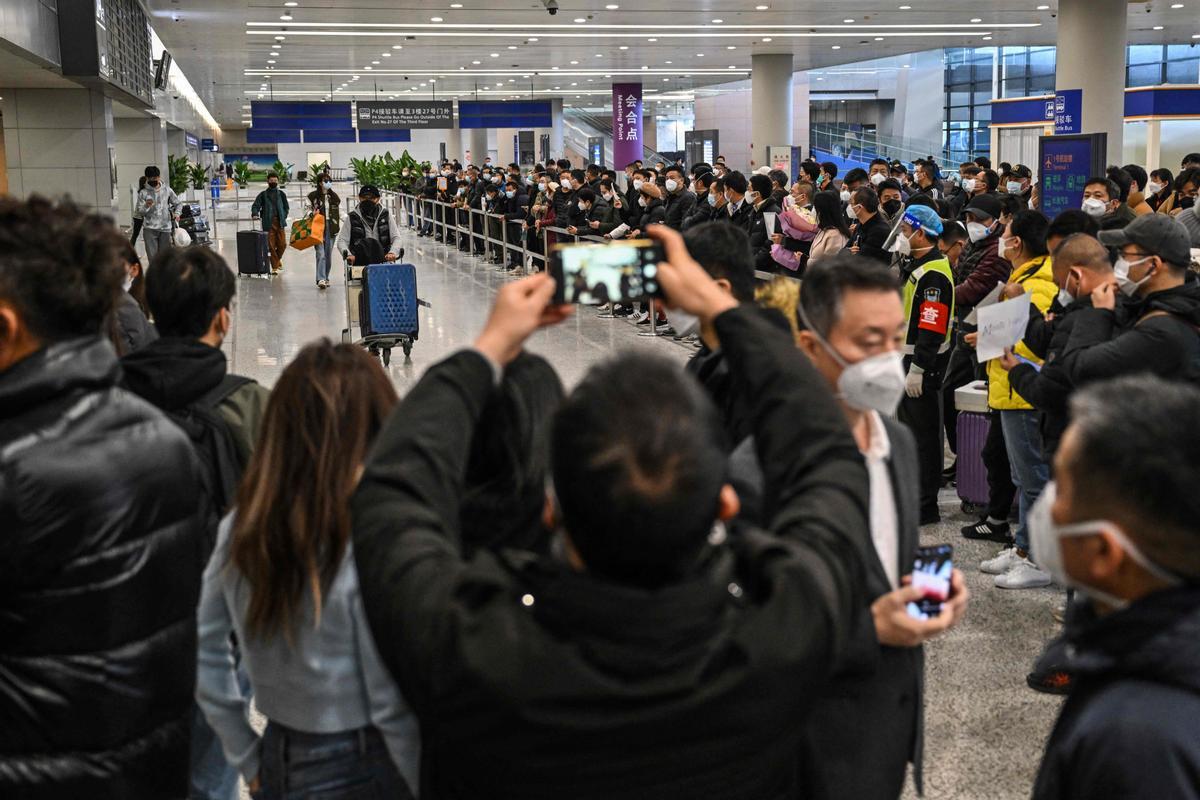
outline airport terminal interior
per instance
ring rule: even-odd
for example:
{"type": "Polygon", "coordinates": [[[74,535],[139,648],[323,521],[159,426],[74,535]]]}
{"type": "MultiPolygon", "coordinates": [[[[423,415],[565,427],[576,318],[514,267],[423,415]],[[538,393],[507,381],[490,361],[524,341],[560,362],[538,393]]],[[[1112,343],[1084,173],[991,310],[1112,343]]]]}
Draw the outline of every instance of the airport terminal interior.
{"type": "MultiPolygon", "coordinates": [[[[1030,314],[1051,326],[1080,298],[1092,306],[1079,314],[1102,312],[1083,268],[1059,267],[1057,244],[1087,234],[1112,249],[1109,301],[1153,287],[1177,266],[1186,289],[1200,269],[1200,0],[701,0],[683,7],[622,0],[0,0],[0,203],[69,196],[84,213],[100,213],[132,241],[148,286],[156,266],[190,249],[218,255],[236,277],[226,325],[217,341],[230,374],[271,390],[304,349],[316,340],[350,343],[375,359],[403,401],[430,368],[473,345],[505,290],[564,259],[557,247],[611,244],[656,224],[680,229],[687,240],[701,224],[745,229],[753,252],[753,290],[770,296],[794,323],[798,298],[822,258],[870,260],[890,272],[905,296],[893,405],[870,418],[909,426],[920,456],[935,451],[939,481],[914,454],[907,474],[893,472],[885,485],[905,483],[920,498],[920,553],[952,544],[966,611],[948,630],[914,642],[925,654],[912,690],[863,694],[872,706],[842,743],[853,766],[857,738],[868,739],[899,707],[924,704],[900,734],[904,777],[866,788],[806,788],[806,771],[787,792],[748,794],[660,786],[656,797],[1017,799],[1015,798],[1200,797],[1200,714],[1174,723],[1182,744],[1149,732],[1150,746],[1090,750],[1084,734],[1058,747],[1055,765],[1074,759],[1108,761],[1103,780],[1074,763],[1070,774],[1048,777],[1050,737],[1065,703],[1084,702],[1075,682],[1087,677],[1039,659],[1081,607],[1105,595],[1076,575],[1070,602],[1062,559],[1038,559],[1035,505],[1054,470],[1047,421],[1067,415],[1065,398],[1048,412],[1015,391],[1021,363],[1031,366],[1021,388],[1062,363],[1031,344],[1030,314]],[[1018,334],[997,346],[992,361],[961,338],[977,326],[996,341],[1005,321],[992,312],[1029,293],[1018,334]],[[1154,795],[1129,788],[1139,769],[1177,776],[1154,795]],[[407,324],[389,328],[384,292],[397,292],[407,324]],[[966,370],[961,385],[940,385],[961,354],[966,370]],[[340,198],[340,233],[331,229],[328,199],[340,198]],[[944,266],[945,292],[924,278],[944,266]]],[[[328,794],[272,793],[265,745],[261,781],[226,757],[237,750],[201,696],[195,706],[187,794],[123,780],[120,765],[104,783],[28,779],[39,759],[88,751],[94,745],[30,732],[24,740],[0,733],[0,798],[646,797],[639,785],[610,793],[558,777],[545,793],[527,788],[520,763],[488,768],[492,789],[448,779],[451,722],[440,719],[412,793],[350,794],[328,771],[328,794]],[[209,762],[198,767],[196,729],[208,732],[209,762]]],[[[660,300],[579,304],[564,322],[536,331],[524,349],[546,358],[570,393],[596,365],[635,354],[664,358],[682,372],[713,356],[704,332],[660,300]]],[[[6,718],[39,730],[37,703],[11,688],[6,676],[22,672],[24,595],[0,588],[0,728],[6,718]]],[[[1164,551],[1126,548],[1131,569],[1190,586],[1192,678],[1165,681],[1191,699],[1145,700],[1154,709],[1195,709],[1200,701],[1196,563],[1147,565],[1164,551]]],[[[15,456],[0,412],[0,523],[27,519],[2,497],[7,486],[16,498],[15,456]]],[[[1200,304],[1154,312],[1200,331],[1200,304]]],[[[514,697],[507,712],[526,723],[571,711],[521,708],[514,697]]],[[[253,730],[260,734],[271,715],[244,693],[253,730]]],[[[16,281],[0,274],[0,330],[16,281]]],[[[47,727],[72,727],[70,693],[47,727]]],[[[858,756],[862,772],[887,771],[880,754],[858,756]]],[[[871,476],[870,537],[876,537],[876,471],[871,476]]],[[[412,703],[426,732],[432,700],[412,703]]],[[[1118,713],[1087,718],[1096,726],[1121,725],[1118,713]]],[[[375,606],[365,606],[376,640],[383,629],[375,606]]],[[[0,411],[4,409],[4,341],[0,341],[0,411]]],[[[38,685],[38,668],[10,685],[38,685]]],[[[1113,339],[1136,335],[1136,316],[1113,339]]],[[[832,394],[853,406],[841,381],[832,394]]]]}

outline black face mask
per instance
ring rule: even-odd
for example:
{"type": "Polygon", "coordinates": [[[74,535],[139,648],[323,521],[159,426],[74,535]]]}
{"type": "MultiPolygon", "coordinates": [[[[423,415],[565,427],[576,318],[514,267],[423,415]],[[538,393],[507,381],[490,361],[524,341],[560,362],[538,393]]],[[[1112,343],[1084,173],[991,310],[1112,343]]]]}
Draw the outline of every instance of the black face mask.
{"type": "Polygon", "coordinates": [[[1196,198],[1192,197],[1182,197],[1179,202],[1179,207],[1182,209],[1186,209],[1191,208],[1195,206],[1196,198]]]}
{"type": "Polygon", "coordinates": [[[276,183],[268,183],[268,188],[273,190],[278,188],[278,184],[276,183]]]}
{"type": "Polygon", "coordinates": [[[883,209],[889,217],[894,217],[896,213],[898,213],[901,208],[902,204],[900,200],[891,199],[893,200],[886,201],[883,205],[883,209]]]}

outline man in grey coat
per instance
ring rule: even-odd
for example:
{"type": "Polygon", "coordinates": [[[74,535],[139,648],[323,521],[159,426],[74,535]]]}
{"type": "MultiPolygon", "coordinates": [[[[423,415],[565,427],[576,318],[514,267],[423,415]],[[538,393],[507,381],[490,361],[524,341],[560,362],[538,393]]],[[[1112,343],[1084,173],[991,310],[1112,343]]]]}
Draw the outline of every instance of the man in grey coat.
{"type": "Polygon", "coordinates": [[[836,393],[869,472],[869,522],[871,547],[864,555],[867,598],[849,653],[810,718],[801,744],[800,773],[801,796],[807,800],[850,797],[860,800],[896,800],[901,794],[908,762],[913,762],[915,788],[922,791],[923,709],[923,642],[952,628],[965,612],[969,595],[960,572],[953,570],[950,595],[938,616],[922,620],[909,615],[910,605],[923,598],[923,591],[907,583],[918,545],[919,482],[915,441],[907,428],[891,417],[905,389],[899,349],[907,324],[895,278],[885,264],[845,253],[809,268],[801,296],[799,345],[836,393]]]}

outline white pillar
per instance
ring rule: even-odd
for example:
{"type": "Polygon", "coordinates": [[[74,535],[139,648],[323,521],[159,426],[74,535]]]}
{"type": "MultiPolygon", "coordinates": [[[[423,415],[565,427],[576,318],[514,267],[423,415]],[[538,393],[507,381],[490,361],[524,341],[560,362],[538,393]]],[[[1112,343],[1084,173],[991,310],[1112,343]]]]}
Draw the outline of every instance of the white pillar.
{"type": "MultiPolygon", "coordinates": [[[[1146,152],[1145,163],[1147,172],[1161,167],[1161,120],[1151,120],[1146,123],[1146,152]]],[[[1146,187],[1141,187],[1144,192],[1146,187]]]]}
{"type": "Polygon", "coordinates": [[[751,170],[767,163],[767,145],[793,145],[793,62],[791,53],[783,54],[764,54],[752,56],[751,115],[751,137],[752,153],[751,170]]]}
{"type": "Polygon", "coordinates": [[[1056,89],[1082,89],[1082,133],[1107,133],[1107,164],[1121,164],[1123,150],[1124,124],[1125,55],[1127,43],[1127,0],[1058,0],[1056,89]]]}
{"type": "Polygon", "coordinates": [[[483,128],[463,129],[464,163],[481,167],[488,152],[487,129],[483,128]]]}

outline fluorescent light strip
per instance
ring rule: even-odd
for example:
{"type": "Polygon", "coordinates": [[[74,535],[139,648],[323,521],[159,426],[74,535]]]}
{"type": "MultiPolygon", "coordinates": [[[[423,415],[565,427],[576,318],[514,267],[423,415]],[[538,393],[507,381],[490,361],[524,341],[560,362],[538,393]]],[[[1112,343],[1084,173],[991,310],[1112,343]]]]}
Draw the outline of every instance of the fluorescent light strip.
{"type": "MultiPolygon", "coordinates": [[[[512,96],[516,94],[528,96],[530,90],[511,88],[504,89],[480,88],[477,92],[470,88],[459,90],[447,90],[438,92],[443,98],[464,96],[487,95],[512,96]]],[[[611,96],[611,90],[570,90],[536,89],[533,94],[611,96]]],[[[693,94],[666,94],[658,95],[647,94],[643,99],[649,101],[679,102],[695,99],[693,94]]],[[[273,96],[308,96],[327,97],[330,93],[326,90],[282,90],[276,89],[273,96]]],[[[432,94],[432,90],[422,88],[415,91],[408,89],[381,91],[380,93],[399,98],[432,94]]],[[[342,90],[334,93],[341,99],[355,98],[361,95],[374,97],[374,91],[358,91],[342,90]]],[[[256,90],[246,90],[245,95],[257,95],[262,93],[256,90]]]]}
{"type": "MultiPolygon", "coordinates": [[[[492,69],[458,70],[452,72],[443,70],[381,70],[373,73],[372,77],[377,78],[393,76],[441,77],[482,76],[509,76],[530,74],[528,69],[492,69]]],[[[680,75],[679,70],[668,68],[655,68],[650,70],[628,69],[563,70],[551,72],[540,71],[539,78],[557,79],[563,76],[648,75],[680,75]]],[[[247,76],[261,76],[268,75],[274,78],[285,76],[302,77],[350,75],[355,71],[347,70],[295,70],[285,71],[245,70],[243,74],[247,76]]],[[[734,69],[688,69],[688,75],[727,75],[737,72],[750,73],[750,67],[734,69]]]]}
{"type": "MultiPolygon", "coordinates": [[[[679,24],[593,24],[588,26],[588,30],[692,30],[715,29],[757,30],[768,27],[774,30],[866,30],[973,28],[981,27],[998,28],[1024,28],[1041,27],[1041,22],[1027,23],[866,24],[844,25],[839,24],[823,25],[784,24],[770,25],[764,23],[737,25],[679,24]]],[[[352,22],[342,23],[323,22],[291,23],[283,27],[276,22],[246,22],[247,27],[274,27],[293,34],[297,28],[384,28],[396,30],[411,29],[461,30],[482,29],[529,30],[529,24],[453,23],[438,24],[418,23],[356,23],[352,22]]],[[[537,31],[560,29],[580,30],[576,25],[543,25],[538,23],[537,31]]]]}
{"type": "MultiPolygon", "coordinates": [[[[289,31],[287,35],[296,36],[381,37],[393,38],[398,35],[416,38],[498,38],[511,39],[513,34],[502,32],[454,32],[408,31],[398,33],[379,31],[289,31]]],[[[842,38],[855,39],[863,37],[861,32],[795,33],[761,29],[753,33],[741,32],[734,33],[711,31],[692,33],[656,33],[657,38],[677,39],[738,38],[758,38],[764,36],[791,38],[842,38]]],[[[932,37],[958,37],[991,35],[994,31],[985,29],[949,31],[908,31],[888,32],[888,38],[932,37]]],[[[628,39],[631,34],[595,32],[577,33],[538,31],[541,38],[611,39],[628,39]]],[[[247,35],[272,35],[276,31],[263,31],[249,30],[247,35]]]]}

